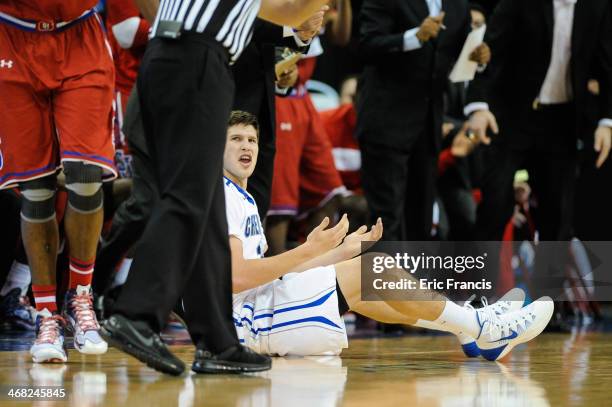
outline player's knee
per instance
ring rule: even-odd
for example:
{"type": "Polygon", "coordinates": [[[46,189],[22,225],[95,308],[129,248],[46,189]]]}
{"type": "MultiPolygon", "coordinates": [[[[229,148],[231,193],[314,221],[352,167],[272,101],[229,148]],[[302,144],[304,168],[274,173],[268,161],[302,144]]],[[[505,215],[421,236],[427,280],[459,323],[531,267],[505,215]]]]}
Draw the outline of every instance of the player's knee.
{"type": "Polygon", "coordinates": [[[68,191],[68,202],[71,207],[77,211],[84,213],[88,213],[95,212],[102,208],[103,204],[102,179],[102,168],[94,165],[87,164],[80,162],[66,162],[64,165],[64,171],[66,179],[66,188],[68,191]]]}
{"type": "Polygon", "coordinates": [[[56,179],[55,174],[41,178],[24,182],[19,185],[22,194],[21,217],[28,222],[37,223],[47,222],[55,217],[55,201],[56,179]]]}

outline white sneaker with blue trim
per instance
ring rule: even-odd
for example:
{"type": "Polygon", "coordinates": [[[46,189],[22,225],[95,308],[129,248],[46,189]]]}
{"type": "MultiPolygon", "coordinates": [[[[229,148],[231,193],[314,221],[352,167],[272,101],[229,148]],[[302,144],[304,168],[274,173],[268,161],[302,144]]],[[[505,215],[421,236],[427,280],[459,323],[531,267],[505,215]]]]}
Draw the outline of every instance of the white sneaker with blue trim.
{"type": "Polygon", "coordinates": [[[546,327],[554,312],[554,303],[550,297],[542,297],[519,310],[504,314],[498,314],[491,308],[476,310],[477,321],[480,326],[480,333],[476,339],[476,343],[483,357],[489,361],[499,360],[508,354],[516,345],[527,342],[539,335],[546,327]]]}
{"type": "MultiPolygon", "coordinates": [[[[486,298],[482,296],[481,301],[483,305],[482,310],[489,309],[499,315],[515,311],[521,309],[523,306],[525,298],[525,292],[520,288],[513,288],[501,297],[498,301],[493,304],[489,305],[486,298]]],[[[480,356],[480,350],[476,344],[476,340],[471,336],[464,334],[459,334],[457,337],[461,345],[463,351],[466,356],[472,358],[480,356]]],[[[463,305],[467,308],[474,309],[470,303],[475,297],[474,296],[463,305]]]]}

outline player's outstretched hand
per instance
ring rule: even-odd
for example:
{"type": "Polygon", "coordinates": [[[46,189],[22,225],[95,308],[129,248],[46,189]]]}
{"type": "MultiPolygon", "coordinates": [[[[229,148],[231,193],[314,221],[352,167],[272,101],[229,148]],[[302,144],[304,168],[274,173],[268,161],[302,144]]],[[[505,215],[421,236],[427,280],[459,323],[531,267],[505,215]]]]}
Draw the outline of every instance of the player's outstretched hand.
{"type": "Polygon", "coordinates": [[[341,246],[342,249],[345,254],[344,257],[348,259],[359,255],[369,248],[376,242],[381,239],[383,232],[383,226],[381,218],[378,218],[376,224],[371,227],[369,231],[367,226],[363,225],[354,232],[346,237],[341,246]]]}
{"type": "Polygon", "coordinates": [[[325,217],[321,223],[308,235],[306,243],[311,247],[314,252],[320,255],[338,246],[343,240],[348,232],[349,222],[346,214],[345,213],[335,227],[326,229],[330,222],[329,218],[325,217]]]}

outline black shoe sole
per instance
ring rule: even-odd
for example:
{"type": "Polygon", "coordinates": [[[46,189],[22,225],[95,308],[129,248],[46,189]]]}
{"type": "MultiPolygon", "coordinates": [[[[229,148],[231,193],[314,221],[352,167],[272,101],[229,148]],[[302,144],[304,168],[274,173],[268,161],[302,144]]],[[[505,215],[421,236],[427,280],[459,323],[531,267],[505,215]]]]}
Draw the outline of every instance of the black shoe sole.
{"type": "Polygon", "coordinates": [[[113,333],[108,331],[102,326],[100,327],[99,333],[109,344],[134,357],[149,367],[166,374],[177,376],[181,375],[185,371],[185,366],[177,367],[176,365],[167,363],[162,359],[151,353],[145,352],[138,348],[133,346],[130,342],[123,337],[115,337],[113,333]]]}
{"type": "Polygon", "coordinates": [[[221,361],[206,361],[204,362],[199,362],[197,366],[192,366],[192,370],[197,373],[216,374],[231,374],[250,373],[271,370],[271,363],[259,364],[250,364],[237,362],[221,361]]]}

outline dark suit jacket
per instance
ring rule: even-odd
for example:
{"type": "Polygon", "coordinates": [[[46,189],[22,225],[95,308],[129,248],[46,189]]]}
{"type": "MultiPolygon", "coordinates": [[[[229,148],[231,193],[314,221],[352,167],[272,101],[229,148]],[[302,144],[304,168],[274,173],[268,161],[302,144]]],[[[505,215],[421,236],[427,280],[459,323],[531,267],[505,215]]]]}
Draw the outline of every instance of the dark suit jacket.
{"type": "Polygon", "coordinates": [[[233,68],[236,92],[234,103],[234,109],[243,110],[254,114],[258,117],[261,135],[265,139],[260,141],[267,141],[267,135],[274,141],[275,112],[275,73],[274,69],[275,61],[275,47],[289,47],[305,53],[309,47],[298,48],[293,37],[283,37],[283,28],[279,26],[257,18],[254,25],[253,38],[233,68]]]}
{"type": "MultiPolygon", "coordinates": [[[[489,20],[488,31],[485,40],[492,49],[492,60],[485,72],[477,76],[468,89],[468,102],[481,101],[488,102],[500,125],[502,140],[513,148],[526,148],[529,144],[528,135],[522,130],[529,125],[529,116],[534,101],[538,96],[549,67],[552,50],[554,19],[553,0],[502,0],[489,20]]],[[[580,0],[576,3],[572,36],[570,70],[575,105],[576,123],[575,135],[579,136],[587,102],[587,81],[595,76],[600,82],[601,94],[598,118],[612,118],[612,23],[609,0],[580,0]]],[[[574,139],[568,143],[576,144],[574,139]]]]}
{"type": "Polygon", "coordinates": [[[418,27],[429,14],[426,0],[364,0],[360,17],[360,49],[366,65],[359,82],[359,97],[356,105],[358,114],[357,127],[357,137],[362,141],[408,150],[424,126],[433,126],[433,141],[439,149],[443,111],[443,94],[450,71],[461,50],[470,29],[470,14],[465,0],[442,0],[442,8],[446,13],[444,23],[447,29],[440,32],[438,38],[425,43],[421,49],[403,52],[403,37],[406,30],[418,27]]]}
{"type": "MultiPolygon", "coordinates": [[[[269,207],[275,149],[275,46],[283,47],[298,48],[293,37],[283,38],[283,27],[258,19],[254,23],[253,38],[233,68],[236,90],[233,109],[246,111],[257,116],[259,123],[259,159],[253,175],[250,180],[248,189],[258,203],[258,209],[263,220],[269,207]]],[[[302,52],[306,52],[308,48],[297,49],[302,52]]]]}
{"type": "Polygon", "coordinates": [[[274,127],[275,119],[274,98],[275,94],[274,51],[275,44],[282,40],[282,27],[257,19],[255,23],[252,41],[248,45],[237,62],[233,67],[236,89],[234,104],[234,109],[247,111],[257,116],[260,124],[260,133],[265,138],[270,137],[274,140],[274,127]]]}
{"type": "Polygon", "coordinates": [[[448,81],[447,87],[444,94],[444,104],[445,122],[449,122],[460,128],[465,120],[466,119],[463,112],[467,98],[467,88],[465,82],[453,83],[448,81]]]}

